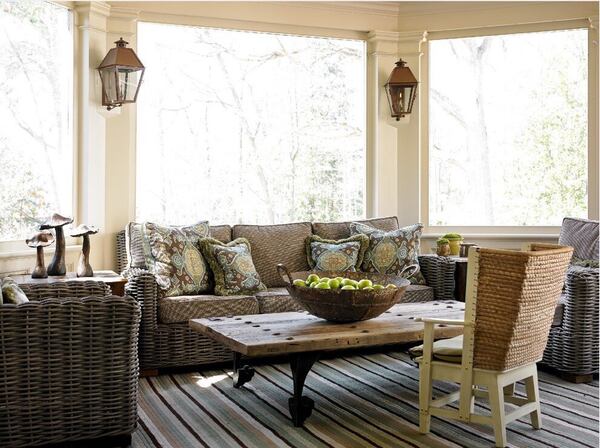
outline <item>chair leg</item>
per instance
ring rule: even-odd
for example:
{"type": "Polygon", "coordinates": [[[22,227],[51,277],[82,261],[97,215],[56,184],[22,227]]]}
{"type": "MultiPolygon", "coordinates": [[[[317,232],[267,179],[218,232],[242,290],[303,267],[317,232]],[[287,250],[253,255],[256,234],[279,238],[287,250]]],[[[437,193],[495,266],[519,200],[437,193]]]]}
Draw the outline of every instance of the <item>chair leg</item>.
{"type": "Polygon", "coordinates": [[[431,417],[430,413],[430,408],[432,389],[430,370],[429,366],[421,366],[419,373],[419,433],[426,434],[430,432],[431,417]]]}
{"type": "Polygon", "coordinates": [[[507,443],[505,414],[504,403],[504,391],[503,387],[499,385],[497,377],[488,387],[491,414],[496,442],[496,447],[505,447],[507,443]]]}
{"type": "Polygon", "coordinates": [[[509,396],[510,397],[514,395],[515,387],[515,383],[514,383],[504,386],[503,390],[505,398],[507,396],[509,396]]]}
{"type": "Polygon", "coordinates": [[[532,426],[536,429],[541,429],[542,427],[541,409],[540,408],[539,395],[538,382],[537,369],[535,369],[533,374],[524,381],[526,390],[527,399],[531,402],[535,402],[537,405],[536,410],[530,413],[530,417],[532,426]]]}

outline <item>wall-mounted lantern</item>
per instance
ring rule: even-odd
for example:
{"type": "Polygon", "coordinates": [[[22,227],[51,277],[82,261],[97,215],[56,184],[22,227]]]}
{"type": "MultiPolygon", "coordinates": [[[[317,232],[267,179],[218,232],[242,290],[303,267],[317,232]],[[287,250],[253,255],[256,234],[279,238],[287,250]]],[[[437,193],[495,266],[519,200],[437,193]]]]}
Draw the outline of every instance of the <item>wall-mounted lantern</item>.
{"type": "Polygon", "coordinates": [[[108,110],[121,106],[126,103],[133,103],[136,101],[143,76],[145,68],[133,50],[126,47],[127,43],[121,38],[115,42],[116,48],[110,49],[98,68],[100,74],[102,85],[102,105],[107,107],[108,110]]]}
{"type": "Polygon", "coordinates": [[[396,64],[385,86],[392,117],[399,121],[401,117],[411,113],[416,94],[418,82],[411,71],[406,65],[406,62],[400,59],[396,64]]]}

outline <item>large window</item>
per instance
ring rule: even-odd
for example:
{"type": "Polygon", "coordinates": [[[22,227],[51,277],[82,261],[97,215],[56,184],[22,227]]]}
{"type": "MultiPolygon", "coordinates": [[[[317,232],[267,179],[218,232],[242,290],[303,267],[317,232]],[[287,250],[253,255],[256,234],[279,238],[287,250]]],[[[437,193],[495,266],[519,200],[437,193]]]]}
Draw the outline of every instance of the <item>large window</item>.
{"type": "Polygon", "coordinates": [[[365,215],[365,127],[366,117],[365,44],[361,41],[296,36],[146,23],[138,24],[138,53],[147,68],[137,107],[137,179],[136,198],[138,219],[181,224],[204,218],[216,223],[275,223],[302,220],[354,219],[365,215]]]}
{"type": "Polygon", "coordinates": [[[587,30],[572,30],[438,40],[430,41],[429,106],[429,224],[435,226],[559,226],[564,216],[587,217],[587,72],[588,68],[587,30]]]}
{"type": "Polygon", "coordinates": [[[0,0],[0,225],[0,241],[23,239],[35,228],[37,222],[53,212],[59,212],[68,215],[72,213],[73,171],[73,147],[72,124],[73,96],[73,42],[70,10],[50,3],[29,0],[9,1],[0,0]]]}

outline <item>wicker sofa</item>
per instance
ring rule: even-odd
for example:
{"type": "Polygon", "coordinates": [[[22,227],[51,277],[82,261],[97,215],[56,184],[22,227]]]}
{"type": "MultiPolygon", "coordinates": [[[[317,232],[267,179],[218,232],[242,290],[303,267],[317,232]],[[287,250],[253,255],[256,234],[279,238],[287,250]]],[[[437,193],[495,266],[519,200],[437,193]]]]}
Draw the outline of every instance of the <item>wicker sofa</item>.
{"type": "MultiPolygon", "coordinates": [[[[141,251],[141,235],[131,234],[126,238],[123,231],[117,235],[117,253],[120,267],[128,281],[125,291],[142,303],[142,319],[140,333],[140,363],[142,368],[149,371],[166,367],[198,365],[231,360],[231,352],[219,344],[190,330],[188,326],[189,319],[227,315],[242,315],[300,310],[298,306],[288,295],[283,282],[276,271],[276,263],[283,263],[292,271],[309,270],[305,252],[305,240],[307,236],[314,234],[327,239],[341,239],[350,236],[349,222],[329,223],[300,222],[287,224],[259,226],[255,225],[211,226],[211,236],[225,242],[240,237],[248,239],[252,247],[253,259],[257,270],[268,290],[252,296],[234,296],[228,297],[209,295],[170,297],[162,297],[154,278],[144,267],[132,262],[132,254],[141,251]]],[[[428,285],[411,285],[404,296],[406,301],[428,301],[436,299],[452,299],[454,288],[454,262],[446,257],[420,257],[420,264],[428,285]]],[[[383,230],[394,230],[399,227],[396,216],[362,221],[383,230]]],[[[128,226],[128,231],[132,233],[133,226],[128,226]]]]}
{"type": "MultiPolygon", "coordinates": [[[[565,280],[565,287],[559,304],[560,316],[555,319],[556,323],[551,330],[542,362],[560,372],[567,379],[578,382],[591,380],[593,374],[598,372],[600,347],[598,326],[600,306],[599,289],[599,268],[571,265],[568,270],[565,280]]],[[[598,260],[599,242],[599,222],[590,220],[569,218],[564,218],[558,243],[574,247],[574,256],[580,259],[598,260]]]]}
{"type": "Polygon", "coordinates": [[[103,282],[87,281],[73,281],[64,283],[20,285],[31,302],[18,305],[0,303],[0,325],[2,336],[0,344],[0,447],[18,447],[46,445],[63,446],[69,443],[79,446],[88,446],[93,438],[95,446],[128,446],[137,423],[138,353],[138,336],[141,313],[140,306],[133,298],[112,296],[108,287],[103,282]]]}

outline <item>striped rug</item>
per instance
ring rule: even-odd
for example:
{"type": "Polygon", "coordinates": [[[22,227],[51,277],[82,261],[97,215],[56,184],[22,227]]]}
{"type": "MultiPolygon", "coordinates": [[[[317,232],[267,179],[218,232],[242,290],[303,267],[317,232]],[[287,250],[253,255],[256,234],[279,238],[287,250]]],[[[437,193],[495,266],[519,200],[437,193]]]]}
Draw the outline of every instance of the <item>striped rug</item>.
{"type": "MultiPolygon", "coordinates": [[[[362,354],[322,360],[314,366],[306,381],[305,394],[314,399],[315,409],[303,428],[294,428],[289,421],[287,403],[291,388],[290,370],[288,364],[266,364],[258,367],[254,378],[241,389],[233,389],[231,382],[231,370],[215,369],[194,373],[165,375],[140,380],[139,428],[133,435],[133,447],[214,447],[218,448],[239,447],[256,448],[279,447],[494,447],[492,428],[433,418],[432,433],[426,436],[418,434],[418,370],[404,352],[362,354]]],[[[552,375],[540,372],[540,389],[543,418],[543,430],[533,430],[525,418],[508,425],[508,441],[513,447],[598,448],[598,383],[580,385],[565,382],[552,375]]],[[[455,390],[451,384],[435,383],[435,391],[439,393],[455,390]]],[[[518,384],[517,395],[524,396],[523,388],[518,384]]],[[[479,410],[488,411],[486,403],[480,403],[479,410]]]]}

